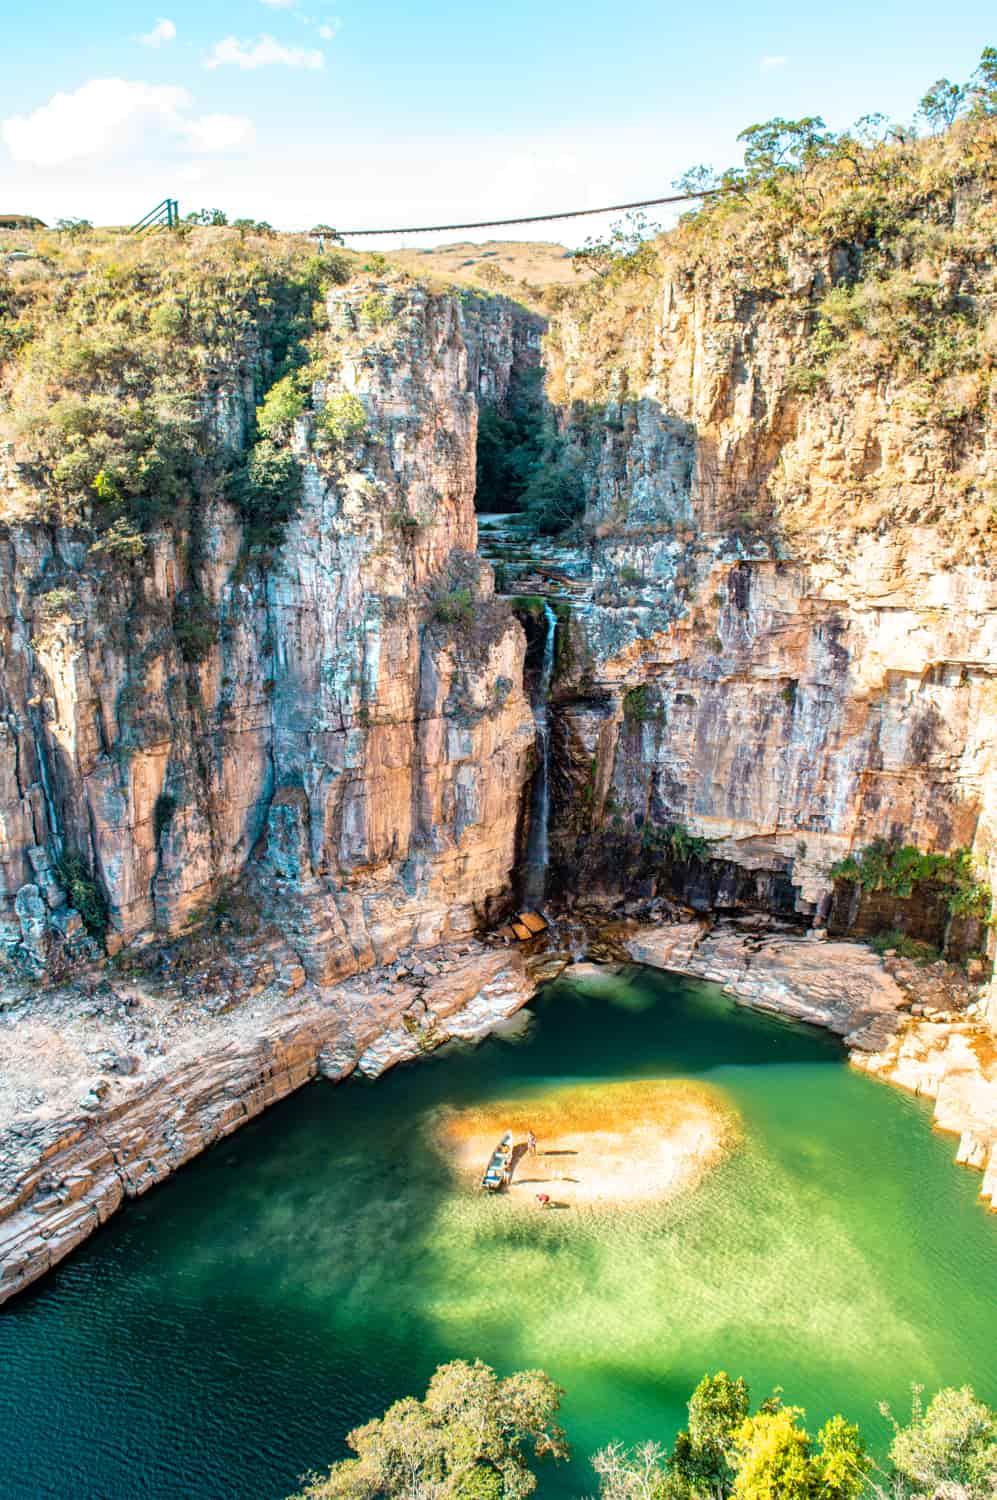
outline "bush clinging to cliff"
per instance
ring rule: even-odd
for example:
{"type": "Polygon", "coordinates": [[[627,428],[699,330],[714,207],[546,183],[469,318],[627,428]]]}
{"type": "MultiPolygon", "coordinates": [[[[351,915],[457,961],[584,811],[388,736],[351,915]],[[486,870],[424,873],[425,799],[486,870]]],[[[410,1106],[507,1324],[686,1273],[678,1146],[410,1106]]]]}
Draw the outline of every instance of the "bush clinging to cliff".
{"type": "Polygon", "coordinates": [[[958,849],[949,854],[926,853],[910,845],[898,845],[879,839],[832,865],[828,873],[832,879],[857,883],[867,892],[887,891],[902,899],[909,899],[919,886],[932,883],[948,888],[947,905],[952,916],[985,920],[989,917],[992,898],[990,888],[977,872],[969,849],[958,849]]]}

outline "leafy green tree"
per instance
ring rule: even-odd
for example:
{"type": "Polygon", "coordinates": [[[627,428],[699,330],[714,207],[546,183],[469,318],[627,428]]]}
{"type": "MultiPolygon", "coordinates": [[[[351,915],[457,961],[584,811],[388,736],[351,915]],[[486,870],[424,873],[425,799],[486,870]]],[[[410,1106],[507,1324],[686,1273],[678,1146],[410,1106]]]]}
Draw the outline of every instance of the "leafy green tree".
{"type": "Polygon", "coordinates": [[[954,84],[945,77],[935,81],[922,97],[919,106],[919,111],[934,132],[939,132],[950,127],[962,111],[966,102],[968,90],[966,86],[954,84]]]}
{"type": "Polygon", "coordinates": [[[199,224],[217,227],[227,226],[228,222],[227,213],[217,208],[209,209],[205,208],[189,212],[185,217],[187,222],[194,224],[199,224]]]}
{"type": "MultiPolygon", "coordinates": [[[[749,1411],[749,1389],[743,1378],[732,1378],[721,1371],[711,1376],[704,1376],[695,1389],[688,1404],[689,1418],[688,1428],[678,1434],[668,1464],[669,1471],[687,1493],[720,1497],[730,1495],[734,1477],[732,1462],[736,1436],[749,1411]]],[[[685,832],[676,825],[671,832],[685,832]]]]}
{"type": "Polygon", "coordinates": [[[901,1428],[886,1405],[881,1410],[893,1422],[895,1433],[889,1455],[901,1482],[901,1493],[913,1496],[945,1496],[947,1500],[992,1500],[997,1491],[997,1413],[976,1398],[970,1387],[940,1389],[925,1410],[922,1406],[920,1388],[915,1386],[910,1424],[901,1428]]]}
{"type": "Polygon", "coordinates": [[[804,1413],[800,1407],[781,1406],[761,1411],[743,1421],[734,1437],[734,1461],[736,1472],[732,1493],[734,1500],[859,1500],[870,1465],[857,1430],[838,1415],[825,1424],[818,1435],[816,1452],[810,1435],[802,1424],[804,1413]]]}
{"type": "Polygon", "coordinates": [[[720,175],[712,168],[704,164],[699,164],[689,169],[679,177],[673,180],[672,185],[678,192],[691,194],[708,193],[716,190],[720,184],[720,175]]]}
{"type": "Polygon", "coordinates": [[[454,1361],[438,1368],[422,1401],[410,1397],[394,1404],[382,1417],[352,1431],[346,1441],[357,1456],[334,1465],[325,1476],[311,1476],[297,1500],[417,1500],[432,1495],[435,1500],[522,1500],[536,1491],[537,1479],[528,1459],[566,1458],[570,1455],[563,1432],[555,1421],[563,1391],[541,1371],[520,1372],[503,1381],[483,1362],[454,1361]]]}
{"type": "Polygon", "coordinates": [[[776,117],[769,121],[749,126],[736,137],[744,144],[744,170],[749,185],[771,180],[780,174],[803,170],[831,151],[835,141],[821,117],[804,117],[794,120],[776,117]]]}
{"type": "Polygon", "coordinates": [[[357,440],[365,432],[367,425],[367,412],[359,398],[351,392],[342,392],[329,398],[318,418],[316,424],[319,437],[334,445],[341,445],[357,440]]]}
{"type": "Polygon", "coordinates": [[[256,408],[257,427],[265,436],[281,442],[287,441],[291,435],[295,421],[305,410],[305,398],[296,375],[290,374],[277,381],[268,391],[262,404],[256,408]]]}
{"type": "Polygon", "coordinates": [[[642,211],[631,211],[612,224],[608,234],[601,238],[589,237],[582,248],[573,256],[573,268],[594,270],[600,277],[618,279],[652,272],[657,264],[657,253],[652,242],[653,237],[661,232],[660,225],[650,222],[642,211]]]}
{"type": "Polygon", "coordinates": [[[291,452],[277,446],[269,439],[264,439],[254,445],[245,472],[233,485],[233,497],[239,504],[248,525],[247,545],[251,548],[274,549],[280,545],[286,525],[300,502],[303,481],[300,465],[291,452]]]}
{"type": "Polygon", "coordinates": [[[968,91],[972,112],[975,116],[997,116],[997,48],[987,46],[982,52],[980,62],[970,83],[968,91]]]}

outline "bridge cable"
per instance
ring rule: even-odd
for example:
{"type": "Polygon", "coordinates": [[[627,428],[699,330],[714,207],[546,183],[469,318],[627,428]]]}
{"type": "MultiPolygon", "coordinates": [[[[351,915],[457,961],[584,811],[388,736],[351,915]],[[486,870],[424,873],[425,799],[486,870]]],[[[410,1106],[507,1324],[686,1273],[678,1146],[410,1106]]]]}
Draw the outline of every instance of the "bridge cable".
{"type": "Polygon", "coordinates": [[[367,236],[434,233],[530,224],[658,206],[700,199],[721,194],[730,189],[705,189],[700,191],[597,208],[576,210],[524,217],[431,226],[369,229],[346,229],[334,231],[341,238],[367,236]]]}

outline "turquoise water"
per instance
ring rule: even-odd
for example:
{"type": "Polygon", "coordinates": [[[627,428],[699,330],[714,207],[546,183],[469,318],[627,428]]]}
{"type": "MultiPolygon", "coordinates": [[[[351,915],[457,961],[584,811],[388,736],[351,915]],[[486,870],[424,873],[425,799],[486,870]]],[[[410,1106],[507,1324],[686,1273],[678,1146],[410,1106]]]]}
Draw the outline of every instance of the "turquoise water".
{"type": "Polygon", "coordinates": [[[882,1442],[881,1398],[904,1408],[911,1384],[973,1383],[981,1396],[997,1402],[997,1224],[977,1203],[979,1178],[952,1165],[953,1140],[932,1135],[923,1105],[849,1070],[830,1037],[738,1009],[711,986],[635,969],[624,980],[550,986],[524,1040],[453,1049],[371,1084],[312,1085],[191,1165],[172,1182],[126,1210],[47,1280],[0,1313],[0,1493],[8,1500],[278,1500],[304,1471],[340,1457],[344,1432],[400,1395],[420,1391],[438,1361],[477,1354],[503,1371],[539,1364],[567,1388],[564,1417],[578,1460],[544,1476],[539,1494],[561,1498],[595,1491],[585,1457],[608,1439],[669,1438],[682,1422],[687,1394],[706,1369],[745,1373],[758,1396],[777,1383],[818,1422],[840,1408],[882,1442]],[[673,1077],[699,1079],[720,1090],[742,1121],[743,1144],[695,1190],[669,1203],[618,1214],[520,1212],[457,1187],[427,1141],[439,1110],[571,1082],[673,1077]]]}

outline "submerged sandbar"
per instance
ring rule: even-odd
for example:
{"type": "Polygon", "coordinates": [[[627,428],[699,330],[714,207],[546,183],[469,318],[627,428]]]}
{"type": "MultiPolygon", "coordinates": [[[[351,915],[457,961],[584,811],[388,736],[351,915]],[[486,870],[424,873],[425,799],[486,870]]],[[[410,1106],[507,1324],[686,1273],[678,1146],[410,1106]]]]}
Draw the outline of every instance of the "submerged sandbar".
{"type": "Polygon", "coordinates": [[[536,1209],[536,1194],[549,1194],[551,1207],[619,1207],[672,1196],[696,1185],[704,1174],[726,1156],[739,1139],[737,1118],[721,1092],[700,1083],[681,1080],[645,1080],[636,1082],[572,1085],[447,1112],[436,1133],[441,1150],[467,1184],[476,1186],[498,1139],[506,1129],[513,1130],[516,1146],[512,1179],[502,1196],[511,1203],[536,1209]],[[524,1147],[530,1129],[537,1136],[537,1154],[531,1157],[524,1147]]]}

